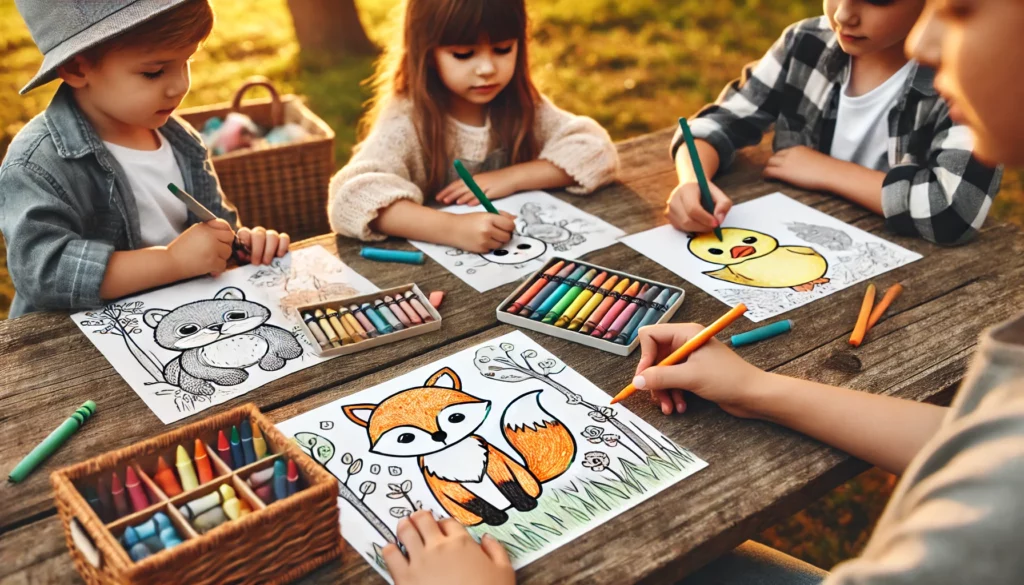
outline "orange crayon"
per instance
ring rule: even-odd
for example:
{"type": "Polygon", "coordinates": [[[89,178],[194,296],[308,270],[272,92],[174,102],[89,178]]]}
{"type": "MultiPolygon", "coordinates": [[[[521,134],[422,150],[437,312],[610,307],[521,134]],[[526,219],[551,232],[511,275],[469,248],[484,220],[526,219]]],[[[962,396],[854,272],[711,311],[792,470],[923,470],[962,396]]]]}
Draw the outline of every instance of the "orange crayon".
{"type": "Polygon", "coordinates": [[[214,477],[210,459],[209,459],[205,445],[202,440],[197,438],[195,441],[194,456],[194,463],[198,476],[198,480],[200,484],[204,484],[212,480],[214,477]]]}
{"type": "Polygon", "coordinates": [[[595,310],[603,301],[606,295],[619,281],[619,276],[613,275],[607,279],[579,311],[569,324],[568,330],[579,330],[580,328],[595,310]]]}
{"type": "Polygon", "coordinates": [[[862,304],[860,312],[854,329],[848,342],[855,347],[859,347],[863,340],[867,332],[869,317],[872,311],[876,290],[874,283],[868,285],[862,304]]]}
{"type": "Polygon", "coordinates": [[[182,488],[177,479],[173,471],[162,456],[158,457],[156,472],[153,476],[154,480],[159,486],[166,496],[173,497],[183,492],[182,488]]]}
{"type": "Polygon", "coordinates": [[[615,287],[611,292],[607,294],[580,329],[580,333],[585,334],[589,334],[595,327],[596,328],[618,299],[619,300],[631,283],[630,279],[624,277],[615,287]]]}
{"type": "Polygon", "coordinates": [[[505,310],[509,313],[515,314],[519,311],[539,293],[562,268],[565,264],[564,261],[558,261],[546,271],[518,298],[509,306],[505,310]]]}
{"type": "Polygon", "coordinates": [[[869,332],[879,320],[889,306],[899,297],[903,290],[903,286],[898,283],[892,286],[887,290],[882,299],[872,312],[868,320],[867,329],[869,332]]]}

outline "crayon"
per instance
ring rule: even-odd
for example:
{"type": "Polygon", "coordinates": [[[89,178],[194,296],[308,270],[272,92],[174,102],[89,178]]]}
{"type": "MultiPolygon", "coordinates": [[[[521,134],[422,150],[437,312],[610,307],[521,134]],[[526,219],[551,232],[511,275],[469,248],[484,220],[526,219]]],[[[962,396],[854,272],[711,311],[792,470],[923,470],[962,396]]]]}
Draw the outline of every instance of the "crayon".
{"type": "Polygon", "coordinates": [[[172,526],[161,531],[159,537],[165,549],[170,549],[183,543],[178,534],[172,526]]]}
{"type": "Polygon", "coordinates": [[[275,501],[272,483],[270,482],[260,486],[253,491],[259,499],[266,504],[269,504],[275,501]]]}
{"type": "MultiPolygon", "coordinates": [[[[217,216],[195,199],[188,193],[180,189],[172,183],[167,185],[168,189],[174,195],[195,215],[203,222],[209,221],[217,219],[217,216]]],[[[247,256],[251,256],[251,249],[239,240],[236,232],[232,245],[232,257],[240,264],[245,263],[238,253],[242,252],[247,256]]]]}
{"type": "Polygon", "coordinates": [[[138,542],[129,549],[129,556],[134,563],[142,560],[152,554],[147,546],[143,542],[138,542]]]}
{"type": "Polygon", "coordinates": [[[428,301],[435,309],[439,309],[444,299],[445,295],[445,291],[434,291],[429,294],[428,301]]]}
{"type": "Polygon", "coordinates": [[[309,329],[314,336],[316,342],[320,345],[321,349],[327,349],[330,347],[330,343],[322,330],[313,315],[307,313],[303,315],[303,319],[309,329]]]}
{"type": "Polygon", "coordinates": [[[389,334],[394,332],[394,328],[390,326],[380,313],[368,303],[363,303],[360,308],[363,313],[365,313],[380,334],[389,334]]]}
{"type": "Polygon", "coordinates": [[[118,518],[125,516],[129,513],[129,509],[128,502],[122,482],[116,472],[113,472],[111,482],[111,493],[116,512],[118,518]]]}
{"type": "Polygon", "coordinates": [[[250,419],[243,419],[240,425],[241,430],[240,434],[245,465],[253,463],[257,460],[252,443],[252,433],[250,419]]]}
{"type": "Polygon", "coordinates": [[[268,449],[266,441],[258,424],[252,426],[253,440],[253,446],[257,459],[261,459],[267,455],[268,449]]]}
{"type": "Polygon", "coordinates": [[[879,320],[886,310],[899,296],[903,290],[903,286],[898,283],[890,287],[885,293],[882,299],[874,309],[869,317],[866,330],[870,331],[879,320]]]}
{"type": "MultiPolygon", "coordinates": [[[[384,303],[400,321],[405,328],[412,327],[413,322],[408,314],[406,314],[405,309],[400,305],[396,299],[390,296],[384,296],[384,303]]],[[[405,307],[408,307],[407,302],[405,307]]]]}
{"type": "Polygon", "coordinates": [[[542,322],[550,324],[554,322],[563,315],[582,293],[590,287],[595,280],[603,281],[607,274],[605,271],[598,275],[596,269],[591,269],[579,279],[572,288],[568,290],[556,304],[547,313],[543,318],[542,322]]]}
{"type": "Polygon", "coordinates": [[[132,466],[128,466],[126,469],[125,488],[128,493],[133,510],[137,512],[149,507],[150,503],[141,484],[137,474],[132,466]]]}
{"type": "Polygon", "coordinates": [[[500,214],[493,205],[465,167],[460,160],[456,159],[453,164],[457,173],[463,181],[475,196],[487,212],[494,214],[500,214]]]}
{"type": "Polygon", "coordinates": [[[9,474],[8,481],[16,483],[21,481],[65,442],[95,413],[97,407],[94,401],[88,400],[83,404],[24,457],[9,474]]]}
{"type": "Polygon", "coordinates": [[[229,484],[224,484],[219,487],[223,500],[223,509],[227,517],[231,520],[235,520],[250,512],[242,505],[242,501],[238,498],[234,489],[229,484]]]}
{"type": "Polygon", "coordinates": [[[614,340],[619,334],[644,302],[644,298],[651,287],[645,283],[641,289],[627,300],[627,304],[616,318],[612,322],[602,337],[606,340],[614,340]]]}
{"type": "MultiPolygon", "coordinates": [[[[724,315],[690,339],[657,364],[659,366],[666,366],[675,365],[682,362],[691,354],[699,349],[708,341],[745,313],[748,309],[744,304],[740,303],[724,315]]],[[[615,404],[635,393],[637,388],[632,382],[611,400],[611,404],[615,404]]],[[[641,372],[638,377],[643,377],[641,372]]]]}
{"type": "Polygon", "coordinates": [[[245,457],[242,449],[239,431],[236,425],[232,425],[230,433],[230,444],[232,459],[236,464],[236,468],[239,468],[245,465],[245,457]]]}
{"type": "Polygon", "coordinates": [[[867,324],[874,302],[876,291],[876,286],[872,283],[868,285],[863,299],[860,312],[854,329],[849,340],[850,345],[857,347],[862,343],[867,331],[867,324]]]}
{"type": "Polygon", "coordinates": [[[611,326],[627,307],[631,305],[641,292],[640,288],[641,284],[639,281],[634,281],[620,297],[613,303],[597,325],[593,329],[591,336],[600,338],[604,336],[611,326]]]}
{"type": "Polygon", "coordinates": [[[385,304],[382,300],[379,299],[374,302],[374,308],[387,322],[392,329],[396,331],[403,330],[405,327],[385,304]]]}
{"type": "Polygon", "coordinates": [[[287,495],[290,496],[295,494],[298,489],[299,477],[296,464],[293,460],[288,460],[287,467],[287,473],[286,477],[287,483],[287,495]]]}
{"type": "Polygon", "coordinates": [[[579,293],[576,297],[561,314],[554,323],[556,327],[563,328],[573,319],[592,297],[601,285],[605,282],[608,277],[607,271],[603,271],[593,278],[579,293]]]}
{"type": "Polygon", "coordinates": [[[536,309],[529,317],[533,320],[539,321],[547,317],[552,310],[570,290],[578,286],[585,286],[586,283],[581,282],[590,271],[586,265],[579,265],[569,276],[562,281],[559,285],[536,309]]]}
{"type": "Polygon", "coordinates": [[[156,512],[151,518],[133,527],[135,535],[139,540],[144,541],[158,535],[160,531],[172,526],[170,520],[167,515],[162,512],[156,512]]]}
{"type": "MultiPolygon", "coordinates": [[[[539,293],[564,266],[564,261],[558,261],[535,280],[526,291],[521,294],[514,302],[505,309],[505,311],[514,315],[524,307],[539,293]]],[[[433,304],[433,297],[431,301],[433,304]]]]}
{"type": "Polygon", "coordinates": [[[360,256],[369,260],[384,262],[392,262],[412,264],[422,264],[426,261],[423,253],[418,251],[408,251],[392,250],[369,247],[363,247],[360,252],[360,256]]]}
{"type": "Polygon", "coordinates": [[[358,307],[360,306],[354,304],[349,307],[350,312],[357,320],[357,321],[366,333],[369,338],[376,338],[379,334],[374,325],[363,311],[358,307]]]}
{"type": "Polygon", "coordinates": [[[278,500],[285,498],[287,495],[287,474],[285,460],[279,459],[274,462],[274,470],[273,487],[275,499],[278,500]]]}
{"type": "Polygon", "coordinates": [[[157,463],[156,471],[153,475],[154,480],[167,497],[173,497],[179,495],[183,490],[174,473],[163,457],[159,455],[157,463]]]}
{"type": "Polygon", "coordinates": [[[606,296],[619,281],[619,275],[612,275],[597,290],[583,306],[573,318],[568,327],[569,330],[579,330],[592,313],[603,301],[606,296]]]}
{"type": "Polygon", "coordinates": [[[121,541],[128,547],[133,546],[141,541],[135,530],[133,526],[128,526],[125,528],[121,541]]]}
{"type": "Polygon", "coordinates": [[[317,309],[314,313],[314,317],[316,318],[320,328],[327,338],[331,346],[336,348],[342,345],[340,336],[331,325],[325,314],[321,309],[317,309]]]}
{"type": "Polygon", "coordinates": [[[627,323],[615,337],[615,343],[626,344],[632,333],[638,326],[648,311],[652,302],[661,293],[661,288],[655,285],[650,287],[646,292],[640,296],[640,301],[637,305],[637,309],[627,323]]]}
{"type": "Polygon", "coordinates": [[[566,278],[576,270],[576,263],[569,263],[562,268],[558,273],[550,278],[543,287],[518,313],[521,317],[529,317],[559,288],[566,278]]]}
{"type": "Polygon", "coordinates": [[[274,472],[273,465],[250,475],[248,479],[249,485],[254,489],[266,484],[272,480],[274,472]]]}
{"type": "Polygon", "coordinates": [[[114,506],[110,490],[109,489],[102,478],[97,478],[97,492],[102,506],[103,512],[101,519],[106,523],[112,522],[116,519],[114,506]]]}
{"type": "Polygon", "coordinates": [[[196,517],[192,522],[192,524],[196,531],[202,534],[206,533],[227,521],[227,517],[224,511],[221,507],[214,507],[196,517]]]}
{"type": "Polygon", "coordinates": [[[612,291],[608,293],[579,330],[583,334],[590,334],[592,330],[600,324],[609,311],[621,298],[626,290],[633,283],[627,278],[622,278],[612,291]]]}
{"type": "Polygon", "coordinates": [[[176,466],[183,490],[188,491],[194,489],[200,485],[192,462],[183,446],[178,445],[176,452],[176,466]]]}
{"type": "Polygon", "coordinates": [[[631,345],[638,335],[639,330],[643,327],[656,323],[672,304],[679,293],[673,294],[672,289],[666,288],[650,303],[649,309],[642,320],[638,324],[631,334],[627,343],[631,345]]]}
{"type": "Polygon", "coordinates": [[[223,430],[219,430],[218,432],[217,453],[219,457],[229,468],[234,469],[235,467],[228,440],[223,430]]]}
{"type": "Polygon", "coordinates": [[[160,551],[164,548],[163,544],[158,535],[154,535],[143,540],[142,543],[148,548],[151,553],[155,553],[160,551]]]}
{"type": "Polygon", "coordinates": [[[338,316],[338,312],[332,308],[328,308],[325,313],[328,322],[338,335],[342,345],[348,345],[354,343],[356,340],[353,335],[351,330],[345,326],[338,316]]]}
{"type": "Polygon", "coordinates": [[[791,320],[783,320],[743,333],[731,336],[730,342],[734,348],[755,343],[764,340],[769,339],[790,331],[793,325],[791,320]]]}
{"type": "Polygon", "coordinates": [[[409,299],[415,299],[415,296],[409,296],[397,295],[395,301],[413,324],[417,325],[421,324],[425,321],[420,314],[414,309],[409,299]]]}
{"type": "MultiPolygon", "coordinates": [[[[422,322],[430,322],[435,320],[431,313],[420,300],[420,298],[412,291],[408,291],[404,294],[404,298],[417,314],[421,318],[422,322]]],[[[433,300],[428,300],[429,303],[433,306],[433,300]]],[[[444,293],[440,292],[439,294],[443,297],[444,293]]]]}
{"type": "Polygon", "coordinates": [[[97,490],[90,486],[85,486],[84,491],[84,495],[87,502],[97,515],[101,518],[104,516],[102,506],[97,490]]]}
{"type": "Polygon", "coordinates": [[[154,503],[162,500],[163,499],[159,494],[155,486],[153,486],[151,482],[144,482],[142,486],[146,495],[149,501],[154,503]]]}
{"type": "Polygon", "coordinates": [[[179,507],[179,511],[184,518],[190,521],[207,511],[221,505],[221,496],[219,491],[214,491],[204,496],[193,500],[179,507]]]}
{"type": "MultiPolygon", "coordinates": [[[[362,342],[369,338],[369,335],[359,322],[351,313],[349,309],[342,306],[334,319],[339,321],[341,325],[350,336],[353,342],[362,342]]],[[[334,309],[328,309],[328,315],[335,313],[334,309]]]]}
{"type": "Polygon", "coordinates": [[[200,485],[201,485],[213,480],[214,475],[210,459],[208,455],[206,447],[202,440],[197,438],[195,439],[194,454],[194,458],[195,468],[197,472],[197,478],[200,485]]]}
{"type": "MultiPolygon", "coordinates": [[[[686,119],[681,117],[678,121],[686,144],[691,162],[701,195],[701,204],[704,210],[709,214],[713,215],[715,207],[693,136],[686,119]]],[[[722,232],[720,226],[716,225],[713,229],[715,235],[719,241],[723,240],[722,232]]]]}

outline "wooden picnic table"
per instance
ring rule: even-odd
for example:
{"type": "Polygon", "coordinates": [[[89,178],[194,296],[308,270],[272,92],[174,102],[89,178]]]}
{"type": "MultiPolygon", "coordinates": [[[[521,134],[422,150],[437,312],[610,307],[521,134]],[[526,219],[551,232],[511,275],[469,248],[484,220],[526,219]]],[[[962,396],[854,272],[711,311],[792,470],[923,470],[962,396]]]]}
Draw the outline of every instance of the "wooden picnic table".
{"type": "MultiPolygon", "coordinates": [[[[793,333],[762,344],[741,348],[739,353],[759,367],[781,373],[922,401],[947,402],[964,374],[980,332],[1024,306],[1024,237],[1018,228],[989,221],[977,241],[963,247],[945,248],[885,233],[882,219],[841,199],[764,182],[759,174],[768,153],[765,147],[744,151],[734,168],[717,182],[739,203],[778,190],[841,220],[923,254],[923,259],[873,279],[881,290],[900,281],[907,290],[860,348],[852,349],[846,342],[860,306],[864,287],[855,286],[787,313],[797,324],[793,333]]],[[[695,400],[685,416],[666,417],[641,394],[625,403],[628,408],[709,463],[709,467],[520,570],[519,583],[671,583],[794,512],[868,467],[864,462],[773,424],[735,419],[710,404],[695,400]]],[[[24,455],[87,398],[98,402],[98,414],[23,484],[0,484],[0,584],[81,582],[70,561],[48,483],[50,471],[169,430],[151,412],[65,314],[48,313],[0,323],[0,472],[5,475],[24,455]]],[[[250,400],[277,422],[286,419],[513,330],[495,319],[495,306],[517,286],[511,284],[480,294],[431,260],[422,266],[370,263],[358,257],[359,242],[325,235],[294,246],[322,245],[382,288],[416,281],[424,291],[446,290],[442,330],[302,370],[203,413],[212,414],[250,400]]],[[[622,181],[589,197],[558,196],[632,233],[663,224],[664,200],[677,181],[667,151],[671,128],[621,143],[622,181]]],[[[725,305],[619,243],[586,256],[590,262],[683,286],[687,299],[674,320],[707,323],[724,313],[725,305]]],[[[524,332],[611,395],[630,381],[640,353],[624,358],[530,331],[524,332]]],[[[311,574],[302,583],[384,583],[366,561],[347,545],[343,557],[311,574]]],[[[754,323],[740,319],[731,332],[754,328],[754,323]]],[[[409,249],[406,241],[385,245],[409,249]]]]}

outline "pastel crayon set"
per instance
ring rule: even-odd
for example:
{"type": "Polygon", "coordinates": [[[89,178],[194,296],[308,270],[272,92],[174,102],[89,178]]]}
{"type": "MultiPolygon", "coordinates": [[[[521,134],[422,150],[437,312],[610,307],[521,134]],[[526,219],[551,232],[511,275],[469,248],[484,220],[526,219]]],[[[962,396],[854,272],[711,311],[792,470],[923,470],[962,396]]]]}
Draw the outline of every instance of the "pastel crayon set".
{"type": "Polygon", "coordinates": [[[272,574],[284,581],[298,577],[340,554],[342,544],[338,527],[337,480],[282,435],[251,403],[151,439],[53,473],[51,477],[71,556],[86,583],[197,583],[256,582],[272,574]],[[229,561],[216,553],[230,550],[229,561]]]}
{"type": "Polygon", "coordinates": [[[681,288],[577,260],[557,258],[551,259],[498,306],[497,315],[499,321],[551,335],[623,356],[629,355],[639,344],[637,337],[640,327],[666,322],[674,315],[683,302],[684,292],[681,288]]]}
{"type": "Polygon", "coordinates": [[[302,331],[319,356],[324,357],[346,355],[437,330],[441,327],[441,315],[419,288],[413,283],[368,294],[322,301],[297,307],[296,311],[302,323],[302,331]]]}

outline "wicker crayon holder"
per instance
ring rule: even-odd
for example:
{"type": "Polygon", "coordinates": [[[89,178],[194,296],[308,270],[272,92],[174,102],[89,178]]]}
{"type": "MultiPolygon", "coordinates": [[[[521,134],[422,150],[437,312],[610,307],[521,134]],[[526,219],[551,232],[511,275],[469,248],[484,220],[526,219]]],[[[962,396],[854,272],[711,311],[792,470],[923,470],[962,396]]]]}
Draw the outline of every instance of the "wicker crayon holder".
{"type": "Polygon", "coordinates": [[[57,508],[74,565],[86,583],[153,584],[285,583],[305,574],[340,555],[342,545],[336,500],[338,492],[336,479],[307,456],[250,403],[150,439],[54,472],[51,476],[57,508]],[[81,491],[115,472],[122,475],[129,465],[133,468],[150,499],[150,506],[106,523],[87,502],[81,491]],[[172,463],[178,444],[189,450],[197,438],[205,443],[214,473],[213,480],[169,498],[152,478],[159,455],[172,463]],[[224,523],[201,535],[177,509],[220,488],[224,483],[232,486],[238,498],[248,503],[253,512],[224,523]],[[217,432],[247,419],[262,430],[269,454],[253,463],[232,469],[217,456],[217,432]],[[134,562],[119,540],[128,526],[138,526],[160,512],[168,517],[183,543],[134,562]],[[300,476],[299,492],[268,504],[261,501],[247,483],[247,477],[283,458],[294,460],[300,476]]]}

